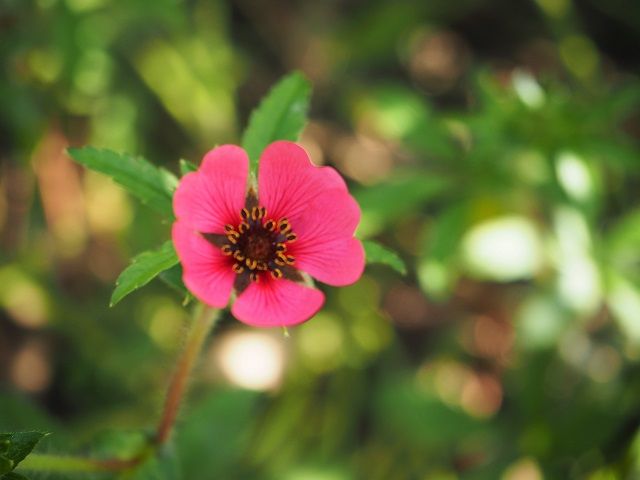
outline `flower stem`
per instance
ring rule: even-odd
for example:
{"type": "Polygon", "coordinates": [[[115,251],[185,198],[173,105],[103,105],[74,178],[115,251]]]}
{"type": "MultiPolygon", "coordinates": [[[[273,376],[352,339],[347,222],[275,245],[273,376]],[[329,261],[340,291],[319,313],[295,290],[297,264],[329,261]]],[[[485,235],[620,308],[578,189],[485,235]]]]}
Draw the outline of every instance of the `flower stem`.
{"type": "Polygon", "coordinates": [[[144,449],[130,459],[94,459],[70,456],[61,456],[49,454],[30,454],[19,465],[20,469],[53,472],[119,472],[132,469],[154,454],[169,439],[179,411],[180,404],[185,393],[189,378],[206,339],[219,316],[219,310],[213,309],[204,305],[199,305],[195,311],[195,316],[186,340],[183,351],[179,359],[169,387],[163,412],[153,441],[145,445],[144,449]]]}
{"type": "Polygon", "coordinates": [[[129,460],[111,459],[107,460],[91,459],[69,456],[63,456],[48,454],[41,454],[31,453],[20,463],[19,468],[29,470],[53,472],[93,472],[120,471],[134,466],[139,463],[140,458],[134,458],[129,460]]]}
{"type": "Polygon", "coordinates": [[[195,364],[206,338],[218,319],[219,311],[201,304],[196,311],[196,315],[187,338],[183,351],[179,359],[169,387],[162,416],[157,429],[155,440],[157,445],[164,445],[170,437],[191,372],[195,364]]]}

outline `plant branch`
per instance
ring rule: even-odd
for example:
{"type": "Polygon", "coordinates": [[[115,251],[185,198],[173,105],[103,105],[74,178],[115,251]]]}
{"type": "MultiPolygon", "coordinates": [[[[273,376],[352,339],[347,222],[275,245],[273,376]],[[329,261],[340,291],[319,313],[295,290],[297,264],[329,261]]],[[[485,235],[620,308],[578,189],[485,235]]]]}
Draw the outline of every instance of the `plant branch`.
{"type": "Polygon", "coordinates": [[[167,442],[170,437],[179,409],[181,402],[186,390],[191,373],[204,343],[209,333],[215,324],[220,312],[207,306],[201,305],[198,309],[196,316],[188,336],[182,353],[179,359],[169,387],[162,416],[157,429],[155,440],[157,445],[162,445],[167,442]]]}
{"type": "Polygon", "coordinates": [[[200,304],[195,311],[195,315],[182,352],[180,356],[170,383],[162,415],[154,438],[136,455],[129,459],[94,459],[70,456],[46,454],[30,454],[20,463],[19,467],[28,470],[55,472],[120,472],[134,468],[154,453],[169,440],[193,369],[207,337],[219,317],[219,311],[200,304]]]}
{"type": "Polygon", "coordinates": [[[132,467],[136,465],[141,461],[142,457],[136,457],[128,460],[112,459],[105,460],[84,458],[64,455],[42,454],[32,453],[25,458],[19,465],[20,469],[39,471],[56,472],[92,472],[121,471],[132,467]]]}

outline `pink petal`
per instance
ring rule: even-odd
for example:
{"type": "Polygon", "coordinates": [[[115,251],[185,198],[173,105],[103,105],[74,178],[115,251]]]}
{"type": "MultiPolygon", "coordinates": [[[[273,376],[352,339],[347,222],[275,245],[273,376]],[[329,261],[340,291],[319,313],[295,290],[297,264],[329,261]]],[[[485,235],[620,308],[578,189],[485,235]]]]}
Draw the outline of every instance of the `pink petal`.
{"type": "Polygon", "coordinates": [[[190,226],[180,220],[173,223],[172,237],[177,254],[183,267],[183,280],[187,288],[202,302],[213,307],[221,308],[227,305],[232,290],[236,275],[233,271],[230,257],[223,255],[220,250],[202,237],[190,226]]]}
{"type": "Polygon", "coordinates": [[[259,282],[252,282],[243,293],[239,295],[232,308],[232,314],[239,320],[247,324],[260,327],[290,326],[301,323],[311,318],[322,306],[324,302],[324,295],[320,290],[282,279],[274,280],[264,275],[259,282]]]}
{"type": "Polygon", "coordinates": [[[326,193],[308,206],[305,214],[299,218],[297,224],[291,224],[299,239],[290,245],[289,250],[295,258],[295,267],[308,273],[319,281],[336,286],[348,285],[358,280],[363,272],[365,264],[364,251],[361,242],[352,236],[360,220],[360,210],[356,201],[348,193],[335,190],[326,193]]]}
{"type": "Polygon", "coordinates": [[[248,165],[248,157],[243,149],[234,145],[224,145],[211,150],[206,154],[198,171],[187,174],[182,178],[174,195],[173,205],[176,216],[179,220],[183,221],[195,230],[207,233],[223,233],[225,224],[237,224],[240,217],[240,211],[244,206],[247,187],[248,165]]]}
{"type": "Polygon", "coordinates": [[[258,180],[258,193],[260,204],[266,208],[268,217],[277,220],[283,217],[287,217],[293,226],[309,205],[328,191],[336,190],[347,192],[346,183],[332,167],[320,167],[314,166],[305,150],[295,143],[286,141],[279,141],[273,143],[266,148],[261,157],[260,162],[258,180]]]}

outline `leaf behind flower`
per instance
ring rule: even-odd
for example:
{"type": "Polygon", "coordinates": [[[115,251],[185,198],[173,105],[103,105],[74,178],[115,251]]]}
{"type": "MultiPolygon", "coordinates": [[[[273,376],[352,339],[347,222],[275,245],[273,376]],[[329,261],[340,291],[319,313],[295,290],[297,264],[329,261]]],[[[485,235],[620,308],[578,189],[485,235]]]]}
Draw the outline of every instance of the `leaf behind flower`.
{"type": "Polygon", "coordinates": [[[396,252],[372,240],[366,240],[362,242],[364,247],[367,264],[374,263],[378,263],[386,265],[390,267],[402,275],[407,275],[407,269],[405,263],[396,252]]]}
{"type": "Polygon", "coordinates": [[[42,438],[48,434],[42,432],[30,431],[24,432],[0,433],[0,479],[12,479],[25,478],[20,475],[11,473],[21,461],[23,461],[31,452],[42,438]]]}
{"type": "Polygon", "coordinates": [[[251,115],[248,125],[242,137],[242,146],[248,153],[252,172],[256,172],[260,156],[265,147],[276,140],[297,140],[306,123],[311,91],[311,86],[308,80],[299,72],[293,72],[282,79],[271,89],[251,115]]]}
{"type": "Polygon", "coordinates": [[[75,161],[91,169],[107,175],[144,203],[167,217],[173,217],[172,196],[178,182],[177,178],[169,171],[155,166],[142,157],[137,157],[104,149],[98,149],[91,147],[69,148],[68,153],[75,161]]]}
{"type": "Polygon", "coordinates": [[[178,260],[172,241],[168,240],[159,249],[151,251],[147,251],[140,254],[133,259],[131,264],[121,273],[116,282],[116,287],[111,298],[110,304],[112,307],[130,293],[145,285],[159,274],[177,264],[178,260]]]}

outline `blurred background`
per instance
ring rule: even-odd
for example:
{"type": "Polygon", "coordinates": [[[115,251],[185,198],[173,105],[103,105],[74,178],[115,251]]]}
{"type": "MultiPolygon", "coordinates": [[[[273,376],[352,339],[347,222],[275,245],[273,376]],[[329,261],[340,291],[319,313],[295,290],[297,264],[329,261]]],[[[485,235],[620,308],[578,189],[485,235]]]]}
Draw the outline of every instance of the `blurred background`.
{"type": "Polygon", "coordinates": [[[226,315],[208,347],[180,422],[174,448],[176,468],[185,479],[349,480],[458,479],[640,479],[640,109],[640,3],[632,0],[372,0],[285,1],[131,0],[0,0],[0,430],[44,429],[53,433],[38,448],[44,451],[124,456],[156,421],[189,314],[178,296],[158,280],[110,310],[107,305],[115,279],[131,256],[168,239],[169,226],[102,175],[80,169],[62,152],[65,146],[86,144],[139,154],[176,172],[179,157],[196,162],[216,144],[238,141],[249,114],[272,84],[292,69],[302,70],[314,86],[310,121],[301,140],[316,163],[334,165],[346,177],[364,212],[359,236],[376,239],[399,252],[410,270],[406,278],[383,266],[370,266],[357,285],[326,289],[327,307],[285,339],[281,331],[249,329],[226,315]]]}

